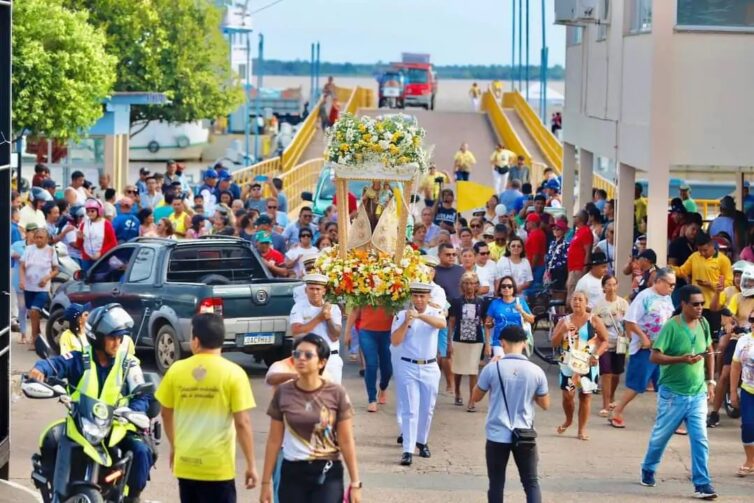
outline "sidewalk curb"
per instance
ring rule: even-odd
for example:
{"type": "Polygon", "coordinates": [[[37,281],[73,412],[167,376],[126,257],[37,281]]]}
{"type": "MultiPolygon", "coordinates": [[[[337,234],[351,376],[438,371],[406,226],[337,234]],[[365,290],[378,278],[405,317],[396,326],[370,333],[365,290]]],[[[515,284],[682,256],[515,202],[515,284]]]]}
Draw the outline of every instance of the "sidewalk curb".
{"type": "MultiPolygon", "coordinates": [[[[5,499],[5,496],[0,497],[0,503],[8,501],[7,502],[23,503],[27,501],[32,501],[41,503],[42,499],[40,495],[34,491],[15,482],[0,479],[0,487],[7,486],[12,490],[14,494],[10,494],[10,499],[5,499]],[[28,496],[28,498],[18,498],[22,495],[28,496]]],[[[6,492],[4,490],[0,492],[6,492]]]]}

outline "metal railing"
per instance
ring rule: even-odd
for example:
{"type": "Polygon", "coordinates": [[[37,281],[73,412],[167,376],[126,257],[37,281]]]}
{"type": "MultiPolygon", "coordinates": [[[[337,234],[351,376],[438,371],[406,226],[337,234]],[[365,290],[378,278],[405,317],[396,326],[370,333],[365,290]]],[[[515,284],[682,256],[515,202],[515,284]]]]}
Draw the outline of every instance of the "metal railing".
{"type": "Polygon", "coordinates": [[[514,109],[541,150],[548,164],[555,169],[558,174],[562,173],[563,148],[561,143],[541,121],[533,109],[521,94],[517,91],[505,93],[503,97],[504,106],[509,107],[514,109]]]}
{"type": "Polygon", "coordinates": [[[271,177],[276,176],[280,173],[282,165],[281,158],[279,157],[275,157],[258,162],[255,164],[239,170],[233,173],[234,182],[241,186],[244,186],[252,181],[256,176],[263,175],[271,177]]]}
{"type": "Polygon", "coordinates": [[[306,203],[301,198],[301,192],[308,190],[314,187],[321,172],[324,162],[324,158],[316,158],[304,162],[298,165],[281,176],[289,202],[289,214],[293,217],[297,216],[299,209],[306,203]]]}
{"type": "Polygon", "coordinates": [[[285,172],[294,167],[310,143],[316,132],[318,124],[319,109],[324,98],[320,97],[313,107],[311,108],[308,116],[301,124],[295,136],[291,142],[282,153],[281,166],[281,171],[285,172]]]}
{"type": "Polygon", "coordinates": [[[506,117],[499,102],[495,98],[492,91],[488,90],[483,93],[482,100],[482,108],[487,114],[497,134],[507,149],[511,150],[518,155],[524,156],[526,164],[532,166],[532,160],[531,155],[522,142],[506,117]]]}

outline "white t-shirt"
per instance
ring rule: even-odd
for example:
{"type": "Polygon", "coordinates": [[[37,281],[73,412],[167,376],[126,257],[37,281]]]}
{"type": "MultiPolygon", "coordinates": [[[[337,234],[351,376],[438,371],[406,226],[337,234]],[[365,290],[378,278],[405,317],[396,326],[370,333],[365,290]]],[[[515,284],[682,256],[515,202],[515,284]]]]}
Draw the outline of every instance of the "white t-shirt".
{"type": "Polygon", "coordinates": [[[36,223],[38,228],[45,228],[46,224],[46,220],[44,214],[42,210],[34,210],[31,205],[27,205],[22,208],[19,212],[19,226],[25,229],[29,223],[36,223]]]}
{"type": "Polygon", "coordinates": [[[754,338],[751,333],[739,338],[734,352],[733,361],[740,362],[742,370],[742,388],[749,393],[754,393],[754,338]]]}
{"type": "MultiPolygon", "coordinates": [[[[312,306],[307,297],[303,302],[298,302],[294,305],[290,314],[290,324],[304,324],[308,323],[320,313],[323,307],[312,306]]],[[[341,384],[343,362],[339,354],[331,354],[327,362],[326,367],[327,372],[332,376],[332,382],[341,384]]],[[[323,320],[315,326],[311,333],[315,333],[324,339],[328,344],[331,351],[339,351],[340,345],[338,340],[332,341],[327,332],[327,322],[323,320]]],[[[331,317],[333,324],[337,327],[339,332],[342,322],[342,313],[338,305],[332,303],[331,308],[331,317]]]]}
{"type": "MultiPolygon", "coordinates": [[[[439,329],[434,328],[423,321],[418,319],[414,319],[407,330],[404,340],[398,347],[400,357],[415,359],[431,359],[437,357],[438,345],[438,335],[439,329]]],[[[395,332],[404,321],[406,314],[406,310],[402,310],[396,315],[391,326],[391,332],[395,332]]],[[[438,310],[432,307],[427,307],[424,313],[431,316],[443,317],[443,314],[438,310]]]]}
{"type": "Polygon", "coordinates": [[[527,258],[523,258],[519,264],[513,263],[508,257],[502,256],[497,264],[497,278],[501,278],[505,276],[512,276],[519,288],[522,284],[534,281],[530,264],[527,258]]]}
{"type": "Polygon", "coordinates": [[[485,266],[476,265],[475,271],[482,287],[487,286],[489,287],[489,292],[484,296],[494,296],[494,284],[497,277],[497,264],[489,259],[485,266]]]}
{"type": "Polygon", "coordinates": [[[298,258],[300,259],[294,264],[293,270],[297,278],[301,278],[304,273],[303,263],[306,258],[312,256],[316,256],[319,252],[318,248],[311,246],[308,248],[304,248],[300,246],[295,246],[287,251],[285,255],[287,260],[294,261],[298,258]]]}
{"type": "Polygon", "coordinates": [[[596,277],[591,273],[587,273],[579,279],[575,287],[575,291],[585,291],[588,296],[588,304],[590,308],[593,308],[601,302],[604,298],[604,293],[602,288],[601,279],[596,277]]]}
{"type": "Polygon", "coordinates": [[[430,303],[435,305],[437,310],[447,314],[448,309],[449,305],[446,294],[443,288],[436,284],[437,283],[432,282],[433,287],[430,293],[430,303]]]}
{"type": "Polygon", "coordinates": [[[38,286],[41,279],[50,274],[53,266],[58,266],[57,256],[51,246],[47,245],[40,249],[35,245],[30,245],[26,247],[23,255],[20,260],[25,265],[25,290],[36,292],[48,292],[50,289],[50,280],[42,287],[38,286]]]}

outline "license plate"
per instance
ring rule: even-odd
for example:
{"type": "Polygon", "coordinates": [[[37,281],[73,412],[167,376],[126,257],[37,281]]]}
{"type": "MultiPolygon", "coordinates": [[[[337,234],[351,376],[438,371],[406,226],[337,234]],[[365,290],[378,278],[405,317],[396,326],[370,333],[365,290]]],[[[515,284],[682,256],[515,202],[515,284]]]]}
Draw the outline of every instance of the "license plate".
{"type": "Polygon", "coordinates": [[[257,345],[274,344],[275,340],[275,334],[271,333],[257,333],[255,334],[250,334],[244,335],[244,345],[257,345]]]}
{"type": "Polygon", "coordinates": [[[383,95],[386,97],[398,97],[400,94],[400,90],[397,88],[384,88],[383,91],[383,95]]]}

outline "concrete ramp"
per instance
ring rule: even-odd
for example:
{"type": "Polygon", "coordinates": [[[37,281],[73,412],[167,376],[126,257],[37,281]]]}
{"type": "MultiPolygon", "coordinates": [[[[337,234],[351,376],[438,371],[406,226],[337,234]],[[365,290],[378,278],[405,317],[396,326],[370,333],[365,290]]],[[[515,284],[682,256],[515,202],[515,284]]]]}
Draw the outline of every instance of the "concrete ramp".
{"type": "Polygon", "coordinates": [[[549,165],[539,146],[520,117],[515,109],[511,108],[504,108],[503,111],[506,117],[519,138],[521,142],[530,154],[533,162],[538,162],[547,165],[549,165]]]}
{"type": "MultiPolygon", "coordinates": [[[[466,142],[469,146],[469,150],[475,155],[477,163],[470,175],[470,181],[481,183],[494,188],[489,158],[496,145],[497,141],[494,131],[485,113],[430,111],[410,108],[399,112],[415,116],[420,126],[426,130],[425,146],[434,146],[433,159],[436,163],[439,170],[446,171],[453,179],[453,158],[461,143],[466,142]]],[[[375,116],[396,112],[391,110],[379,109],[361,109],[358,114],[375,116]]]]}

